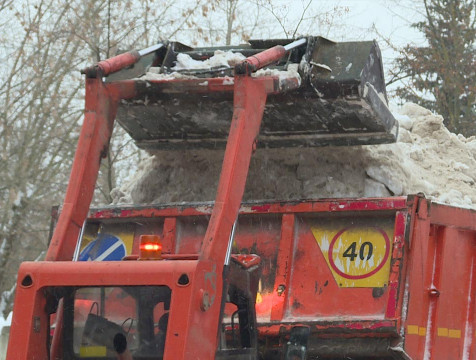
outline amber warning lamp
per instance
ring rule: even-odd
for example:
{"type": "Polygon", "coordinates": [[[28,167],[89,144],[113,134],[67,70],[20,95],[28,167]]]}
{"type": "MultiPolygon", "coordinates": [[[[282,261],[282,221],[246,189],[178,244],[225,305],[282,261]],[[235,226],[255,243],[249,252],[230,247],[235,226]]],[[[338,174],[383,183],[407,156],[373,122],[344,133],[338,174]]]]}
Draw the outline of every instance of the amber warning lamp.
{"type": "Polygon", "coordinates": [[[140,240],[140,245],[139,260],[162,260],[162,246],[159,235],[141,235],[140,240]]]}

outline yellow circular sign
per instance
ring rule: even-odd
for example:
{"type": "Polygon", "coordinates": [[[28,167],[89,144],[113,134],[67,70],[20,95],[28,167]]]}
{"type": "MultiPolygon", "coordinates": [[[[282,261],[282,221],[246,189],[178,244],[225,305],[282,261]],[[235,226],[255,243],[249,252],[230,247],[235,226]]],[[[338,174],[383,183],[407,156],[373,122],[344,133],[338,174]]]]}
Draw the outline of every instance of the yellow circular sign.
{"type": "Polygon", "coordinates": [[[333,238],[329,245],[328,256],[329,263],[333,270],[339,275],[348,279],[362,279],[367,278],[377,273],[385,264],[389,258],[390,248],[390,241],[385,231],[380,228],[374,227],[367,227],[363,228],[357,227],[351,227],[340,230],[333,238]]]}

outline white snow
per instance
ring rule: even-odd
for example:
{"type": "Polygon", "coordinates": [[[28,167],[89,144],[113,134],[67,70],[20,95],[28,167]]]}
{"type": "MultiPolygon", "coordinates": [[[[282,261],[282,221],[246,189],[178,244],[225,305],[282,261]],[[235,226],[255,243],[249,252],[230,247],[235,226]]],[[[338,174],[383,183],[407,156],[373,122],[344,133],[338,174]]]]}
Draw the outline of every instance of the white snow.
{"type": "Polygon", "coordinates": [[[409,131],[411,131],[413,125],[413,121],[412,120],[408,115],[404,115],[394,112],[394,116],[395,118],[398,122],[401,128],[403,128],[409,131]]]}
{"type": "Polygon", "coordinates": [[[12,321],[12,312],[10,312],[6,319],[2,316],[0,316],[0,359],[5,359],[7,350],[9,336],[11,323],[12,321]]]}
{"type": "MultiPolygon", "coordinates": [[[[173,72],[169,74],[160,74],[160,68],[154,67],[149,68],[148,72],[139,79],[143,80],[163,80],[186,79],[197,79],[193,76],[183,74],[177,71],[184,70],[210,70],[213,68],[221,67],[230,68],[245,59],[245,56],[240,53],[234,53],[230,51],[223,51],[217,50],[211,58],[201,61],[192,59],[189,55],[182,53],[178,53],[176,65],[172,68],[173,72]]],[[[298,72],[299,64],[290,64],[286,70],[268,69],[269,68],[261,69],[252,74],[253,77],[268,76],[275,76],[279,77],[281,86],[288,78],[297,78],[300,85],[301,78],[298,72]]],[[[226,77],[222,85],[230,85],[234,84],[234,77],[226,77]]],[[[205,81],[198,85],[207,86],[209,82],[205,81]]]]}
{"type": "Polygon", "coordinates": [[[245,59],[245,56],[240,53],[234,53],[231,51],[225,51],[217,50],[211,58],[201,61],[192,59],[189,55],[180,52],[177,56],[177,60],[176,65],[171,69],[177,71],[177,70],[192,69],[205,69],[203,70],[219,67],[232,67],[245,59]]]}
{"type": "Polygon", "coordinates": [[[403,320],[401,323],[400,333],[399,333],[402,338],[406,337],[405,336],[405,326],[407,318],[408,313],[409,293],[409,284],[408,279],[405,283],[405,288],[403,300],[402,305],[401,319],[403,320]]]}
{"type": "Polygon", "coordinates": [[[21,205],[21,201],[23,198],[25,194],[20,190],[16,195],[15,199],[13,203],[14,206],[19,206],[21,205]]]}
{"type": "Polygon", "coordinates": [[[4,317],[0,315],[0,334],[3,327],[12,325],[11,324],[12,318],[13,313],[11,312],[10,312],[6,319],[4,317]]]}
{"type": "Polygon", "coordinates": [[[193,59],[188,55],[184,53],[179,53],[177,56],[177,60],[174,67],[172,67],[173,72],[169,74],[160,74],[160,67],[152,67],[148,69],[147,73],[139,78],[142,80],[162,80],[185,79],[191,79],[195,78],[194,76],[182,74],[178,71],[185,70],[210,70],[214,68],[230,68],[245,59],[245,56],[240,53],[235,53],[231,51],[225,51],[217,50],[212,57],[202,61],[193,59]]]}
{"type": "MultiPolygon", "coordinates": [[[[14,292],[16,288],[16,284],[14,284],[11,288],[10,290],[6,290],[1,294],[0,305],[0,315],[1,313],[2,315],[5,310],[7,306],[8,299],[11,297],[14,292]]],[[[1,315],[0,316],[1,319],[1,315]]]]}
{"type": "Polygon", "coordinates": [[[298,72],[298,69],[299,65],[297,64],[289,64],[286,71],[279,70],[275,69],[261,69],[252,74],[253,77],[268,76],[278,76],[281,84],[287,79],[293,78],[297,78],[300,85],[301,83],[301,78],[298,72]]]}
{"type": "Polygon", "coordinates": [[[139,78],[142,80],[164,80],[185,79],[196,79],[197,77],[189,75],[182,74],[178,72],[173,72],[169,74],[164,74],[158,73],[158,68],[150,68],[149,70],[146,74],[139,78]]]}
{"type": "MultiPolygon", "coordinates": [[[[310,61],[310,64],[321,68],[326,70],[330,72],[332,72],[332,70],[328,65],[314,62],[312,61],[310,61]]],[[[350,67],[349,68],[350,70],[350,67]]]]}
{"type": "Polygon", "coordinates": [[[226,76],[223,81],[223,85],[233,85],[234,83],[234,79],[235,78],[226,76]]]}
{"type": "MultiPolygon", "coordinates": [[[[476,208],[476,137],[467,138],[450,133],[443,124],[443,118],[417,105],[409,103],[401,108],[397,117],[405,115],[412,124],[409,130],[401,126],[398,142],[393,144],[343,147],[276,149],[258,149],[252,157],[244,200],[285,200],[309,198],[375,197],[396,196],[421,193],[438,202],[469,208],[476,208]]],[[[138,173],[131,180],[112,192],[114,203],[135,203],[209,201],[214,200],[218,178],[222,163],[223,151],[205,150],[157,152],[140,164],[138,173]]]]}

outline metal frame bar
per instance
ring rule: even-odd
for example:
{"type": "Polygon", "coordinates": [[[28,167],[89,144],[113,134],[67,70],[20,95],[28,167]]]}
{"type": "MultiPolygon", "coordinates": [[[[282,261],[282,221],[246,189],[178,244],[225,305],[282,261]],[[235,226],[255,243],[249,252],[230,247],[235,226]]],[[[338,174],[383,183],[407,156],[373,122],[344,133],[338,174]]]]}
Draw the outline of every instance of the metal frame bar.
{"type": "MultiPolygon", "coordinates": [[[[310,212],[315,213],[324,212],[375,211],[390,211],[407,209],[407,197],[394,197],[396,198],[360,199],[311,200],[303,200],[299,202],[264,202],[242,203],[238,213],[243,214],[257,214],[303,213],[310,212]]],[[[142,206],[128,206],[109,208],[92,209],[89,215],[89,219],[127,218],[149,218],[175,216],[210,215],[213,209],[213,202],[202,203],[174,204],[142,206]]]]}
{"type": "MultiPolygon", "coordinates": [[[[185,359],[193,357],[213,358],[217,347],[218,325],[223,285],[222,275],[228,237],[239,210],[246,181],[251,155],[254,149],[268,93],[281,91],[278,77],[264,77],[255,79],[248,75],[234,77],[234,112],[216,198],[199,261],[185,260],[161,264],[170,271],[169,277],[179,269],[185,272],[187,261],[197,266],[191,271],[195,279],[187,296],[182,298],[181,314],[186,314],[186,321],[176,321],[176,334],[181,333],[179,342],[165,350],[168,358],[185,359]],[[197,337],[196,333],[215,334],[204,341],[197,337]]],[[[79,139],[72,170],[61,214],[46,256],[47,261],[71,260],[75,250],[75,242],[87,216],[99,170],[101,160],[107,153],[119,100],[137,96],[137,83],[133,81],[122,81],[104,84],[101,77],[135,63],[140,55],[133,52],[107,60],[87,69],[85,117],[79,139]]],[[[43,286],[35,282],[36,294],[32,297],[31,292],[19,290],[15,304],[15,317],[9,349],[23,348],[23,355],[16,354],[16,358],[32,358],[45,347],[47,321],[44,309],[46,299],[38,294],[43,286]],[[36,331],[37,320],[45,325],[36,331]],[[19,333],[27,329],[26,346],[24,342],[25,336],[19,333]]],[[[55,286],[63,283],[64,274],[68,274],[72,285],[94,285],[101,273],[93,270],[102,266],[110,269],[111,264],[89,266],[72,262],[53,277],[45,282],[55,286]],[[72,264],[75,269],[83,268],[82,272],[72,271],[72,264]]],[[[150,279],[139,281],[137,277],[126,275],[140,270],[139,262],[121,262],[113,265],[118,269],[113,279],[105,279],[99,284],[122,283],[118,274],[124,273],[125,283],[132,285],[144,282],[150,283],[150,279]]],[[[26,289],[24,278],[35,277],[45,280],[41,274],[59,266],[51,263],[41,263],[34,266],[23,266],[26,275],[20,273],[18,286],[26,289]]],[[[176,88],[181,91],[193,88],[194,82],[181,81],[176,88]]],[[[279,54],[272,53],[263,57],[267,61],[277,60],[279,54]]],[[[167,282],[164,277],[167,272],[161,272],[160,283],[167,282]]],[[[300,86],[296,78],[293,85],[300,86]]],[[[60,336],[56,333],[53,342],[60,336]]],[[[104,270],[104,274],[111,273],[104,270]]]]}

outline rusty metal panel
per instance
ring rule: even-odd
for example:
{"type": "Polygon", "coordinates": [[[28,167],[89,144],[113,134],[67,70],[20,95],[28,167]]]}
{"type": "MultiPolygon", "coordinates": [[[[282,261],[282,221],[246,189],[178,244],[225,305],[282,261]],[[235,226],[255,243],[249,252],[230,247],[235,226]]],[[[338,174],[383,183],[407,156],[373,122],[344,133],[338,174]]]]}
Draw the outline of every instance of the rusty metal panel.
{"type": "Polygon", "coordinates": [[[302,217],[299,222],[297,242],[294,252],[294,265],[292,273],[291,294],[287,312],[287,319],[324,319],[336,321],[341,320],[361,319],[371,320],[384,319],[389,295],[388,286],[393,239],[395,215],[383,218],[367,217],[311,218],[302,217]]]}
{"type": "Polygon", "coordinates": [[[238,226],[232,251],[237,253],[246,254],[250,253],[259,255],[261,258],[261,265],[262,273],[259,285],[256,308],[258,320],[265,321],[269,321],[272,304],[268,295],[273,293],[276,275],[276,266],[278,251],[278,246],[281,235],[281,216],[277,215],[263,215],[261,216],[244,216],[238,220],[238,226]]]}
{"type": "MultiPolygon", "coordinates": [[[[329,329],[361,328],[368,333],[391,330],[396,333],[395,323],[383,322],[389,320],[400,320],[396,305],[401,299],[399,292],[400,261],[405,223],[405,212],[400,199],[390,200],[377,199],[368,201],[356,200],[343,200],[335,203],[326,201],[314,202],[245,205],[241,207],[232,253],[254,253],[261,257],[262,273],[256,305],[258,320],[265,328],[264,332],[275,333],[272,323],[293,323],[299,321],[317,324],[321,322],[330,323],[319,330],[325,332],[329,329]],[[335,250],[329,253],[329,246],[333,238],[335,250]],[[347,267],[340,263],[343,259],[347,262],[347,267]],[[327,244],[323,244],[323,237],[327,238],[327,244]]],[[[134,238],[137,243],[141,235],[150,232],[163,236],[163,247],[176,254],[199,253],[210,215],[200,215],[205,206],[200,205],[194,211],[187,209],[181,213],[175,209],[149,209],[122,210],[115,213],[99,210],[92,215],[91,221],[117,224],[118,219],[136,224],[134,238]],[[169,229],[165,231],[165,221],[169,222],[169,229]],[[147,217],[140,220],[140,213],[147,217]]]]}
{"type": "MultiPolygon", "coordinates": [[[[461,223],[461,221],[452,221],[452,217],[460,215],[463,210],[441,205],[431,205],[437,210],[433,219],[431,208],[424,204],[422,214],[418,213],[413,233],[412,247],[409,253],[408,286],[408,315],[405,320],[405,350],[414,359],[474,359],[476,355],[475,350],[475,306],[476,284],[476,231],[470,230],[474,223],[461,223]]],[[[475,213],[469,210],[463,216],[475,218],[475,213]]]]}
{"type": "MultiPolygon", "coordinates": [[[[310,326],[310,350],[313,354],[335,356],[352,342],[352,353],[358,356],[381,353],[369,351],[378,345],[383,354],[388,346],[394,346],[394,354],[406,354],[413,359],[475,359],[476,319],[475,311],[476,285],[476,212],[430,203],[423,198],[413,197],[406,202],[403,198],[385,199],[351,199],[273,203],[242,204],[232,253],[254,253],[261,257],[263,266],[256,306],[260,336],[271,343],[289,335],[293,326],[310,326]],[[348,264],[339,264],[344,259],[348,264]],[[367,263],[373,258],[373,265],[367,263]]],[[[117,230],[134,229],[134,242],[138,242],[140,235],[152,232],[162,236],[164,249],[173,254],[199,253],[210,213],[210,205],[189,205],[94,211],[90,218],[90,226],[110,231],[117,230]]]]}
{"type": "Polygon", "coordinates": [[[463,232],[450,228],[439,228],[437,241],[442,242],[440,262],[435,264],[435,271],[439,274],[435,277],[432,289],[436,298],[434,313],[435,322],[431,325],[431,333],[433,346],[431,352],[443,358],[452,356],[458,358],[464,358],[464,353],[469,354],[469,348],[465,348],[465,339],[470,339],[474,337],[472,326],[469,319],[470,310],[474,306],[473,301],[475,288],[473,279],[475,252],[476,248],[472,242],[470,232],[463,232]]]}

